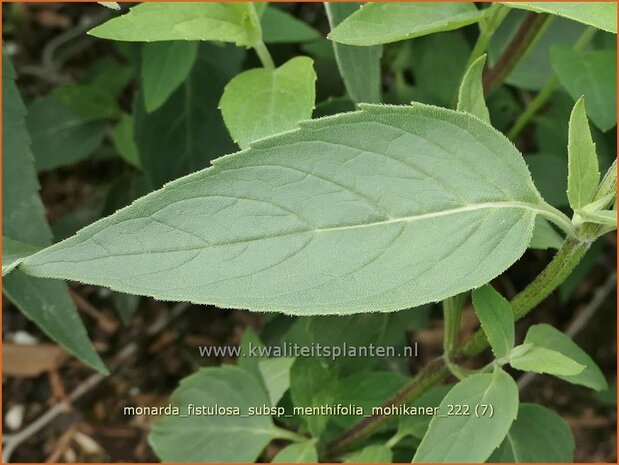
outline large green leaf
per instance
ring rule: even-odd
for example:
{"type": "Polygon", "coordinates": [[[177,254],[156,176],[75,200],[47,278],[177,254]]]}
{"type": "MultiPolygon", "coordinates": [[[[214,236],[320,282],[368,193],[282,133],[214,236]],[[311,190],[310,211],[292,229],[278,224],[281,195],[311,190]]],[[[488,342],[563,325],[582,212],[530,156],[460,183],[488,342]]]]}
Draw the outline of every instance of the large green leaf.
{"type": "Polygon", "coordinates": [[[164,3],[143,3],[132,8],[128,13],[110,20],[89,31],[91,35],[102,38],[123,41],[137,41],[142,42],[184,40],[221,41],[234,43],[240,46],[252,47],[260,37],[260,26],[250,12],[251,4],[247,2],[208,2],[164,3]]]}
{"type": "Polygon", "coordinates": [[[455,29],[478,21],[482,14],[472,3],[464,3],[450,2],[440,3],[430,2],[410,3],[406,2],[384,3],[367,3],[333,29],[329,35],[330,39],[343,44],[365,46],[389,43],[421,36],[437,32],[455,29]]]}
{"type": "Polygon", "coordinates": [[[142,89],[146,110],[151,112],[159,108],[186,79],[196,61],[198,49],[198,43],[194,41],[166,41],[147,43],[143,45],[142,52],[141,73],[142,89]]]}
{"type": "Polygon", "coordinates": [[[26,259],[20,266],[33,275],[72,279],[166,300],[185,300],[223,306],[308,315],[398,310],[434,301],[480,286],[500,274],[522,255],[529,242],[536,214],[542,212],[562,222],[539,197],[521,155],[505,137],[479,119],[461,112],[417,104],[409,106],[364,106],[361,111],[303,123],[302,128],[255,144],[251,149],[217,160],[212,168],[193,174],[144,197],[123,210],[84,229],[75,236],[26,259]]]}
{"type": "Polygon", "coordinates": [[[587,114],[596,126],[603,131],[611,129],[617,122],[617,109],[616,105],[617,91],[616,50],[599,50],[583,53],[579,53],[565,47],[557,46],[551,49],[552,64],[562,84],[575,101],[584,95],[587,106],[587,114]]]}
{"type": "Polygon", "coordinates": [[[607,383],[603,374],[599,368],[589,355],[585,352],[565,334],[550,325],[544,324],[540,324],[530,327],[527,333],[525,343],[530,343],[536,346],[556,351],[585,366],[584,370],[578,374],[567,376],[557,376],[560,378],[571,383],[582,385],[588,387],[597,391],[601,391],[607,388],[607,383]]]}
{"type": "Polygon", "coordinates": [[[266,6],[260,18],[263,34],[263,39],[265,43],[292,43],[307,42],[319,39],[321,34],[306,23],[286,12],[273,6],[266,6]]]}
{"type": "MultiPolygon", "coordinates": [[[[10,61],[3,52],[2,83],[2,116],[3,126],[2,151],[3,155],[2,178],[2,222],[3,234],[21,242],[41,247],[51,244],[52,236],[38,192],[39,186],[30,149],[30,139],[25,123],[26,111],[15,82],[16,74],[10,61]]],[[[66,284],[58,281],[31,278],[16,269],[2,280],[3,291],[7,296],[26,316],[32,320],[51,338],[88,365],[104,373],[108,372],[91,343],[73,302],[69,296],[66,284]]]]}
{"type": "Polygon", "coordinates": [[[293,129],[299,121],[311,118],[315,102],[315,86],[316,76],[311,58],[305,57],[295,57],[276,69],[259,68],[246,71],[234,77],[226,86],[219,105],[225,122],[233,138],[241,148],[247,148],[251,142],[293,129]]]}
{"type": "Polygon", "coordinates": [[[475,311],[480,321],[483,330],[486,335],[495,357],[500,358],[506,357],[514,346],[515,336],[513,311],[509,302],[490,285],[486,285],[473,291],[472,296],[475,311]]]}
{"type": "MultiPolygon", "coordinates": [[[[382,46],[357,47],[333,42],[333,46],[338,67],[350,98],[357,103],[381,103],[381,76],[380,61],[382,54],[382,46]]],[[[340,3],[336,2],[326,2],[325,6],[329,23],[332,29],[360,8],[361,3],[353,2],[340,3]]]]}
{"type": "Polygon", "coordinates": [[[501,445],[489,458],[488,462],[515,463],[571,463],[573,459],[575,444],[573,435],[569,425],[556,413],[540,405],[524,403],[520,405],[517,418],[512,424],[506,438],[501,445]]]}
{"type": "Polygon", "coordinates": [[[568,161],[568,182],[567,193],[572,209],[576,210],[585,206],[591,202],[597,190],[600,179],[600,175],[596,149],[591,134],[585,110],[585,102],[582,98],[577,101],[571,114],[569,126],[568,161]]]}
{"type": "Polygon", "coordinates": [[[196,63],[192,71],[184,82],[159,109],[151,113],[146,112],[141,94],[136,96],[134,117],[135,137],[142,168],[155,188],[168,181],[207,166],[211,160],[236,149],[226,129],[217,104],[221,97],[225,84],[240,71],[245,54],[245,50],[229,45],[222,47],[210,44],[201,44],[196,63]]]}
{"type": "Polygon", "coordinates": [[[75,110],[70,108],[55,95],[49,95],[33,102],[28,106],[27,126],[32,138],[32,150],[34,154],[37,170],[48,170],[80,161],[90,156],[101,144],[105,135],[106,121],[100,118],[95,119],[78,114],[75,110]]]}
{"type": "Polygon", "coordinates": [[[179,387],[172,393],[171,404],[179,409],[179,415],[169,415],[153,425],[149,438],[149,442],[158,456],[165,462],[252,462],[256,460],[266,445],[273,439],[284,436],[285,432],[276,428],[269,415],[248,415],[249,409],[270,406],[268,395],[254,376],[242,368],[224,365],[216,368],[205,368],[182,380],[179,387]],[[202,414],[189,411],[190,405],[201,407],[239,408],[238,413],[202,414]]]}
{"type": "Polygon", "coordinates": [[[518,387],[510,376],[497,366],[493,374],[480,373],[469,376],[454,386],[443,399],[439,407],[439,414],[432,418],[428,430],[414,456],[413,462],[484,462],[504,439],[518,411],[518,387]],[[450,405],[468,406],[469,415],[449,415],[450,405]]]}
{"type": "Polygon", "coordinates": [[[539,12],[545,12],[565,17],[610,32],[617,33],[617,4],[614,2],[505,2],[509,7],[539,12]]]}

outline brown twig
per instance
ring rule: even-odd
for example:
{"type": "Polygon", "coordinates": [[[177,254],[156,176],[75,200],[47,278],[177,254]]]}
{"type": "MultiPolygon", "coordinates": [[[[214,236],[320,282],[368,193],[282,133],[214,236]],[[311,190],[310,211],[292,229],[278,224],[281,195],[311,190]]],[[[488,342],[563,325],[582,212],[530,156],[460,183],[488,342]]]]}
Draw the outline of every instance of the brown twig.
{"type": "Polygon", "coordinates": [[[483,87],[486,98],[495,91],[518,63],[532,47],[544,30],[546,25],[551,21],[552,16],[546,13],[536,13],[530,12],[526,16],[512,40],[507,46],[499,59],[493,68],[488,70],[483,77],[483,87]]]}

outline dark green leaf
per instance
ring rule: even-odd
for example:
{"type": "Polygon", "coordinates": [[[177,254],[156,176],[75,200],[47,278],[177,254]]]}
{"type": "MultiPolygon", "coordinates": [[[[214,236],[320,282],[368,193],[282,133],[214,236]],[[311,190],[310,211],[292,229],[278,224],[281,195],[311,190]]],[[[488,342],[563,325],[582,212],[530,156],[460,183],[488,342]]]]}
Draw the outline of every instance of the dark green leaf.
{"type": "Polygon", "coordinates": [[[183,82],[189,74],[196,60],[198,51],[198,42],[192,41],[168,41],[164,42],[145,43],[142,50],[142,64],[141,73],[142,91],[147,112],[151,112],[160,107],[183,82]]]}
{"type": "MultiPolygon", "coordinates": [[[[346,45],[333,42],[333,46],[339,70],[345,84],[348,94],[355,103],[381,103],[381,76],[380,61],[382,54],[382,45],[361,47],[346,45]]],[[[327,2],[325,6],[331,30],[357,10],[363,4],[355,2],[340,3],[336,2],[327,2]]]]}
{"type": "Polygon", "coordinates": [[[41,249],[41,247],[28,244],[3,236],[2,239],[2,276],[3,276],[11,271],[16,267],[28,256],[41,249]]]}
{"type": "Polygon", "coordinates": [[[617,95],[616,84],[617,80],[616,63],[616,50],[599,50],[583,53],[579,53],[565,47],[556,46],[551,49],[552,64],[562,84],[575,101],[584,95],[587,103],[587,114],[594,124],[603,131],[607,131],[616,125],[617,119],[617,112],[616,105],[617,95]]]}
{"type": "MultiPolygon", "coordinates": [[[[2,83],[2,116],[3,126],[2,151],[3,155],[2,186],[3,207],[2,212],[3,233],[16,240],[36,246],[45,246],[51,244],[52,238],[50,229],[46,221],[44,209],[38,194],[39,186],[30,149],[30,140],[25,123],[26,111],[14,81],[16,76],[10,61],[3,52],[2,83]]],[[[88,365],[103,373],[107,372],[106,368],[89,340],[84,326],[70,297],[65,283],[52,280],[30,278],[16,269],[3,279],[3,291],[9,298],[27,317],[31,319],[51,338],[57,341],[66,349],[88,365]]]]}
{"type": "Polygon", "coordinates": [[[261,23],[264,43],[299,43],[312,41],[320,38],[321,34],[306,23],[296,18],[290,14],[280,9],[273,6],[267,6],[261,16],[261,23]]]}
{"type": "Polygon", "coordinates": [[[185,81],[159,109],[151,113],[146,112],[141,94],[136,97],[136,109],[134,114],[135,136],[142,168],[149,178],[153,186],[158,187],[168,181],[208,166],[211,160],[236,149],[228,134],[217,106],[225,85],[240,71],[245,52],[233,46],[220,47],[202,43],[196,64],[185,81]]]}
{"type": "Polygon", "coordinates": [[[93,120],[79,115],[69,108],[56,97],[52,95],[35,101],[28,107],[27,126],[32,138],[32,148],[36,161],[37,170],[49,170],[61,166],[78,162],[90,156],[101,144],[105,134],[106,122],[102,120],[93,120]]]}

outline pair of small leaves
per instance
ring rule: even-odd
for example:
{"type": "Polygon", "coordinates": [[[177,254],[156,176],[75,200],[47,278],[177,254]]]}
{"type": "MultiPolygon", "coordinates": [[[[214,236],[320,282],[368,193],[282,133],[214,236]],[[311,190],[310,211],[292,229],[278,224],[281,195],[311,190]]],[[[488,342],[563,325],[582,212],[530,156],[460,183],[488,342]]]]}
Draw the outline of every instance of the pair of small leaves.
{"type": "Polygon", "coordinates": [[[567,193],[570,204],[581,222],[592,222],[616,229],[617,223],[617,217],[616,210],[604,210],[615,200],[615,194],[610,194],[604,198],[596,199],[600,179],[600,175],[595,143],[593,142],[585,111],[584,100],[582,97],[575,105],[570,117],[568,142],[568,186],[567,193]]]}
{"type": "Polygon", "coordinates": [[[474,307],[495,357],[500,361],[509,363],[513,367],[520,370],[551,374],[572,383],[586,386],[596,390],[602,390],[606,384],[603,375],[590,357],[567,336],[549,325],[535,325],[529,328],[523,344],[515,347],[514,324],[513,313],[509,302],[490,286],[487,285],[481,288],[474,290],[472,294],[474,307]]]}

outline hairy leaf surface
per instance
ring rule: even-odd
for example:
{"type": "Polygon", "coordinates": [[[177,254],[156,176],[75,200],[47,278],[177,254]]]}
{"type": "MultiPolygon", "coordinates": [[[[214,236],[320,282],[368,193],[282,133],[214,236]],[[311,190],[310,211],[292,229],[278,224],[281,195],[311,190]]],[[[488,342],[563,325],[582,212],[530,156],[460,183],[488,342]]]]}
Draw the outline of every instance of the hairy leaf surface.
{"type": "MultiPolygon", "coordinates": [[[[357,103],[381,103],[381,78],[380,61],[383,49],[381,45],[362,47],[341,44],[333,41],[333,46],[338,67],[350,98],[357,103]]],[[[325,7],[329,23],[332,29],[360,8],[361,3],[353,2],[340,3],[336,2],[326,2],[325,7]]]]}
{"type": "Polygon", "coordinates": [[[414,457],[412,462],[484,462],[503,440],[517,414],[518,408],[518,388],[512,377],[497,366],[493,374],[482,373],[471,375],[454,386],[446,395],[440,405],[439,414],[432,418],[428,429],[414,457]],[[469,405],[471,415],[448,416],[448,405],[469,405]],[[485,415],[476,416],[475,411],[477,405],[492,405],[494,409],[493,416],[486,410],[485,415]]]}
{"type": "Polygon", "coordinates": [[[536,214],[545,208],[520,154],[504,136],[469,114],[422,105],[402,106],[368,106],[357,112],[303,123],[301,129],[259,142],[246,151],[218,159],[213,167],[171,183],[111,216],[84,229],[75,236],[26,259],[21,266],[30,274],[78,280],[167,300],[183,300],[235,307],[309,315],[398,310],[437,300],[477,287],[497,276],[522,255],[529,242],[536,214]]]}
{"type": "Polygon", "coordinates": [[[315,86],[316,76],[311,58],[305,57],[295,57],[276,69],[259,68],[246,71],[234,77],[226,86],[219,105],[225,122],[233,138],[241,148],[247,148],[251,142],[294,129],[298,122],[311,117],[315,102],[315,86]]]}
{"type": "Polygon", "coordinates": [[[455,29],[478,21],[482,14],[472,3],[465,3],[447,2],[443,3],[425,2],[414,2],[378,3],[367,3],[333,29],[329,35],[330,39],[340,43],[349,45],[368,46],[389,43],[421,36],[437,32],[455,29]]]}

